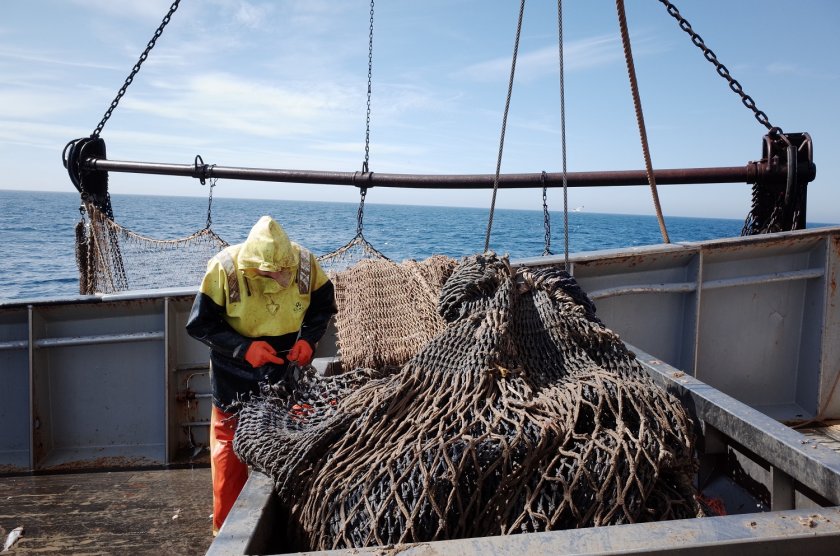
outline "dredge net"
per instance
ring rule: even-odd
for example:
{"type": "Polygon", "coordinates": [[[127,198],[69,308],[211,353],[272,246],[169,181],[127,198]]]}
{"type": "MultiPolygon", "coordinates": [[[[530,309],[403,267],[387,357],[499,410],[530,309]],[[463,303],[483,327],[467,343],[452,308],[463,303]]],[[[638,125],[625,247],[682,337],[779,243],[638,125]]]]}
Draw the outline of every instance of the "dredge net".
{"type": "Polygon", "coordinates": [[[360,259],[355,265],[332,276],[338,310],[335,320],[341,363],[344,368],[400,366],[417,353],[427,342],[444,328],[444,320],[437,312],[437,302],[443,285],[455,267],[456,260],[438,254],[420,262],[409,260],[397,263],[381,258],[360,259]]]}
{"type": "Polygon", "coordinates": [[[80,279],[79,294],[112,293],[119,291],[171,287],[193,287],[201,282],[206,268],[207,261],[228,244],[208,227],[186,238],[171,240],[158,240],[142,236],[121,226],[88,201],[84,205],[86,218],[76,225],[76,256],[80,279]]]}
{"type": "MultiPolygon", "coordinates": [[[[240,405],[234,448],[242,460],[271,477],[289,522],[289,549],[314,550],[360,547],[693,517],[701,513],[690,482],[695,470],[692,423],[675,397],[656,387],[618,337],[595,317],[593,304],[566,272],[554,269],[511,269],[506,259],[490,253],[462,259],[442,288],[438,310],[446,325],[400,368],[356,368],[344,374],[324,377],[307,368],[300,378],[265,387],[262,395],[240,405]]],[[[366,332],[372,336],[389,333],[375,326],[366,332]]],[[[374,294],[386,297],[394,292],[381,289],[374,294]]]]}

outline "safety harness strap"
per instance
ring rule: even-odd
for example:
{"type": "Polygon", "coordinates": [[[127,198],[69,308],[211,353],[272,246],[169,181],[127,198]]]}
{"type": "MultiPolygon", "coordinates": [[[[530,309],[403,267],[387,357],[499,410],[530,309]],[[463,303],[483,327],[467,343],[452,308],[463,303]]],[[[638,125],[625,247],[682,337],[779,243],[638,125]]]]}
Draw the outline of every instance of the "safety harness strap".
{"type": "Polygon", "coordinates": [[[226,274],[228,287],[228,299],[229,303],[239,302],[241,298],[240,293],[238,277],[233,259],[227,251],[223,250],[216,255],[215,257],[221,264],[226,274]]]}
{"type": "Polygon", "coordinates": [[[307,249],[300,247],[300,261],[297,276],[297,278],[299,293],[303,295],[310,293],[311,284],[310,283],[312,269],[311,254],[307,249]]]}

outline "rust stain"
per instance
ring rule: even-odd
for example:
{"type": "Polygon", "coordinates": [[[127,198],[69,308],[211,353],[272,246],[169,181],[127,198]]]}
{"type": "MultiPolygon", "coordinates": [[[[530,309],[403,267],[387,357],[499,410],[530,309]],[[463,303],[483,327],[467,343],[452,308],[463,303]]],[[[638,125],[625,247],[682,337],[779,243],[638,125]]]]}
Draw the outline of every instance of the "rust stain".
{"type": "Polygon", "coordinates": [[[29,471],[28,467],[21,467],[13,465],[3,464],[5,465],[0,465],[0,476],[21,473],[29,471]]]}
{"type": "Polygon", "coordinates": [[[160,464],[143,457],[132,458],[123,456],[109,456],[91,459],[77,460],[42,468],[39,470],[60,471],[68,471],[101,470],[111,468],[119,469],[120,468],[145,467],[155,466],[160,464]]]}

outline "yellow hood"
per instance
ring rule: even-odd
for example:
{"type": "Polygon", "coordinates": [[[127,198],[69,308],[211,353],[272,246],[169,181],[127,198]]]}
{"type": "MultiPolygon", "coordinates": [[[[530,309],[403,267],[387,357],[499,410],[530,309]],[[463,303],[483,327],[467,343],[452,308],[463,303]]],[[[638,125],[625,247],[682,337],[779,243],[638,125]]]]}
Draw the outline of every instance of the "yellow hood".
{"type": "Polygon", "coordinates": [[[238,266],[242,269],[254,268],[262,271],[275,272],[285,269],[295,269],[298,263],[297,254],[283,228],[270,216],[262,216],[252,228],[247,238],[240,249],[238,259],[238,266]]]}

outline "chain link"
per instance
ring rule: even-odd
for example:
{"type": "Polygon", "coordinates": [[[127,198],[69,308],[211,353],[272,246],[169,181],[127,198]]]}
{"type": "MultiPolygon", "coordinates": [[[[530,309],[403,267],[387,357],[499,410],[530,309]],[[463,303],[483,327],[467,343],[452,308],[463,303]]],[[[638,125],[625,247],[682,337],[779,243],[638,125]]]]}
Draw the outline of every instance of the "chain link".
{"type": "Polygon", "coordinates": [[[674,19],[678,21],[680,28],[690,36],[694,45],[701,49],[706,59],[715,66],[717,73],[727,81],[731,90],[739,95],[744,106],[752,111],[757,121],[772,132],[782,133],[781,129],[776,127],[771,124],[766,113],[758,109],[753,98],[745,93],[741,84],[732,77],[728,69],[717,58],[716,54],[709,48],[705,44],[701,36],[694,31],[688,21],[682,17],[678,9],[669,0],[658,0],[666,7],[668,12],[674,19]]]}
{"type": "Polygon", "coordinates": [[[167,13],[151,39],[137,61],[129,75],[106,111],[102,119],[93,132],[91,137],[98,137],[120,101],[133,81],[141,66],[148,56],[150,52],[155,45],[157,40],[161,35],[164,29],[179,6],[180,0],[175,0],[171,5],[167,13]]]}
{"type": "Polygon", "coordinates": [[[210,178],[209,185],[209,189],[208,204],[206,222],[206,229],[210,230],[212,222],[212,209],[213,193],[213,189],[216,185],[218,179],[214,177],[210,178]]]}
{"type": "Polygon", "coordinates": [[[550,248],[551,235],[550,224],[550,214],[548,209],[547,198],[546,171],[541,172],[542,195],[543,207],[544,225],[545,235],[543,256],[552,254],[550,248]]]}
{"type": "Polygon", "coordinates": [[[372,93],[372,67],[373,45],[374,19],[374,0],[371,0],[370,7],[369,34],[368,68],[367,79],[366,123],[365,140],[365,149],[364,160],[362,170],[365,173],[369,172],[370,144],[371,99],[372,93]]]}
{"type": "Polygon", "coordinates": [[[361,187],[360,190],[360,203],[357,212],[357,237],[361,237],[363,234],[363,227],[364,205],[367,192],[367,187],[361,187]]]}

